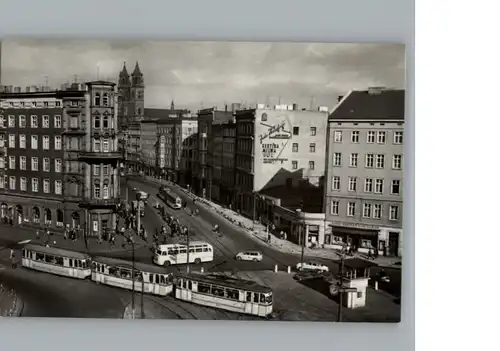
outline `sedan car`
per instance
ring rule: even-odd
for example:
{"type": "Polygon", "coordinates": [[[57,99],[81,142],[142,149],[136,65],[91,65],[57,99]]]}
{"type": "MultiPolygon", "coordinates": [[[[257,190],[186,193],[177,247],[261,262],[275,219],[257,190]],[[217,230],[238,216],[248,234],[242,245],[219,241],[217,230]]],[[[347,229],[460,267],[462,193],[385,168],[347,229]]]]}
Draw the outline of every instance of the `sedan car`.
{"type": "Polygon", "coordinates": [[[329,268],[326,266],[322,264],[316,262],[308,261],[309,262],[298,263],[295,268],[299,271],[309,271],[324,272],[328,272],[329,268]]]}
{"type": "Polygon", "coordinates": [[[240,252],[236,255],[236,259],[238,260],[247,261],[251,261],[258,262],[262,261],[263,257],[262,253],[257,251],[242,251],[244,252],[240,252]]]}

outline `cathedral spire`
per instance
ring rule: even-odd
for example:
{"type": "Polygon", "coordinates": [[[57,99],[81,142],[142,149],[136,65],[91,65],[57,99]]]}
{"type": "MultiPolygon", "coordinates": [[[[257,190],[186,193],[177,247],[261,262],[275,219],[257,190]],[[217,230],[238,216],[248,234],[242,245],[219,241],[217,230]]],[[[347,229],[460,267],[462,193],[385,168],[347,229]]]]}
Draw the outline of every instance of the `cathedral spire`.
{"type": "Polygon", "coordinates": [[[171,108],[169,109],[174,110],[175,110],[174,100],[172,100],[171,103],[171,108]]]}
{"type": "Polygon", "coordinates": [[[131,75],[132,79],[132,85],[135,86],[139,86],[143,87],[144,85],[144,80],[143,75],[140,69],[138,62],[136,60],[136,64],[134,70],[131,75]]]}
{"type": "Polygon", "coordinates": [[[126,62],[124,62],[123,67],[119,75],[119,84],[123,86],[129,86],[130,84],[130,77],[127,70],[126,66],[126,62]]]}

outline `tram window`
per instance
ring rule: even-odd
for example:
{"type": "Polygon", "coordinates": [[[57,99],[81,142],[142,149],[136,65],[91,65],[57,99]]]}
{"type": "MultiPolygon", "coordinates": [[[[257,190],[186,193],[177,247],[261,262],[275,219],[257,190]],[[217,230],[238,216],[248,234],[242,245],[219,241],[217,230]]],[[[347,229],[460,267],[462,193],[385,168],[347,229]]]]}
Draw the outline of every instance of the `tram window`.
{"type": "Polygon", "coordinates": [[[77,260],[77,262],[78,268],[82,268],[82,261],[81,260],[77,260]]]}
{"type": "Polygon", "coordinates": [[[238,290],[230,289],[226,288],[226,293],[228,298],[234,300],[239,300],[239,292],[238,290]]]}
{"type": "Polygon", "coordinates": [[[201,283],[198,283],[198,292],[206,294],[210,294],[210,285],[205,284],[201,283]]]}
{"type": "Polygon", "coordinates": [[[118,276],[118,272],[117,268],[113,267],[109,267],[109,275],[116,276],[118,276]]]}
{"type": "Polygon", "coordinates": [[[192,281],[188,281],[188,290],[192,290],[192,281]]]}
{"type": "Polygon", "coordinates": [[[22,257],[26,257],[26,250],[22,250],[22,257]]]}
{"type": "Polygon", "coordinates": [[[73,259],[69,259],[69,267],[73,267],[73,259]]]}
{"type": "Polygon", "coordinates": [[[255,303],[259,303],[259,295],[258,293],[254,293],[254,297],[253,302],[255,303]]]}
{"type": "Polygon", "coordinates": [[[272,303],[272,294],[267,294],[269,295],[266,295],[265,299],[266,303],[272,303]]]}
{"type": "Polygon", "coordinates": [[[39,253],[36,253],[36,258],[34,258],[38,261],[44,261],[45,259],[44,255],[39,253]]]}
{"type": "Polygon", "coordinates": [[[64,259],[61,257],[54,257],[53,262],[55,264],[62,266],[64,266],[64,259]]]}
{"type": "Polygon", "coordinates": [[[166,284],[165,280],[165,276],[161,275],[160,276],[160,284],[165,285],[166,284]]]}
{"type": "Polygon", "coordinates": [[[224,289],[219,287],[213,286],[211,291],[212,295],[222,297],[224,297],[224,289]]]}
{"type": "Polygon", "coordinates": [[[158,274],[155,274],[155,283],[158,284],[160,283],[160,279],[158,274]]]}
{"type": "Polygon", "coordinates": [[[252,300],[252,294],[251,292],[247,292],[246,295],[246,300],[247,302],[251,302],[252,300]]]}
{"type": "Polygon", "coordinates": [[[265,303],[266,302],[265,295],[263,294],[259,294],[260,296],[260,303],[265,303]]]}
{"type": "Polygon", "coordinates": [[[148,274],[149,278],[149,282],[152,283],[153,283],[153,278],[154,280],[153,275],[154,274],[150,273],[148,274]]]}
{"type": "Polygon", "coordinates": [[[120,272],[120,277],[126,279],[131,279],[132,276],[131,271],[121,268],[120,269],[119,274],[120,272]]]}
{"type": "Polygon", "coordinates": [[[184,280],[182,282],[182,286],[185,290],[187,287],[187,282],[188,281],[184,280]]]}
{"type": "Polygon", "coordinates": [[[142,277],[142,272],[135,272],[135,280],[141,282],[142,282],[143,276],[142,277]]]}

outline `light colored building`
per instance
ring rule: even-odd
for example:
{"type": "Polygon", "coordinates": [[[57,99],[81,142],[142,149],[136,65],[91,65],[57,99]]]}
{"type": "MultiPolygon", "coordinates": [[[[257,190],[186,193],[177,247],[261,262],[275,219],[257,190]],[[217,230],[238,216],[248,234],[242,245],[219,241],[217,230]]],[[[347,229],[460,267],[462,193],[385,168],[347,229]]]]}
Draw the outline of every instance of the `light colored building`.
{"type": "Polygon", "coordinates": [[[158,131],[158,120],[142,120],[140,123],[140,149],[141,171],[148,175],[156,175],[157,155],[158,131]]]}
{"type": "MultiPolygon", "coordinates": [[[[275,198],[280,198],[288,188],[298,187],[302,184],[306,183],[316,187],[321,185],[325,170],[326,133],[328,111],[321,107],[317,111],[301,110],[295,105],[281,105],[270,108],[260,105],[258,109],[240,110],[235,112],[236,126],[235,171],[235,208],[250,217],[256,217],[256,213],[261,206],[256,202],[256,193],[275,188],[282,188],[281,194],[274,194],[275,198]]],[[[297,197],[297,206],[299,201],[297,197]]]]}
{"type": "Polygon", "coordinates": [[[402,249],[403,197],[403,144],[405,104],[405,91],[373,88],[365,91],[352,91],[340,100],[329,116],[328,127],[327,159],[325,197],[325,216],[328,223],[325,239],[325,246],[334,245],[340,242],[347,242],[360,252],[367,252],[372,248],[382,255],[401,255],[402,249]]]}

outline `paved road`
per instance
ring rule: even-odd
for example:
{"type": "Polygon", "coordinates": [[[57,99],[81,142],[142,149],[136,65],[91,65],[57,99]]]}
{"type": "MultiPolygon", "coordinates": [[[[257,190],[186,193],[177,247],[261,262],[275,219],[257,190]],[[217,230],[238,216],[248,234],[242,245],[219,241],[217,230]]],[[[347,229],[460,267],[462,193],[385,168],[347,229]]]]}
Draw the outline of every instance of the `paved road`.
{"type": "MultiPolygon", "coordinates": [[[[262,270],[273,269],[277,263],[280,270],[285,270],[287,266],[294,266],[300,261],[300,257],[294,254],[280,252],[256,238],[252,237],[242,229],[230,223],[212,210],[202,205],[193,204],[192,200],[183,192],[178,189],[174,189],[181,198],[188,203],[189,209],[199,209],[199,216],[193,217],[182,210],[173,210],[167,207],[167,211],[180,217],[181,223],[189,223],[191,230],[198,239],[210,242],[216,250],[213,264],[217,266],[217,270],[228,270],[232,269],[243,270],[262,270]],[[261,263],[245,262],[239,262],[234,259],[235,254],[241,251],[254,249],[261,251],[265,257],[261,263]],[[223,234],[222,239],[214,235],[211,230],[215,224],[219,225],[223,234]]],[[[157,199],[158,185],[139,178],[129,179],[129,195],[133,194],[132,189],[137,188],[150,194],[149,204],[146,208],[144,224],[148,232],[153,233],[155,228],[159,228],[163,222],[156,210],[152,206],[157,200],[162,204],[161,200],[157,199]]],[[[385,270],[390,279],[390,283],[380,283],[380,288],[396,296],[401,296],[401,269],[387,268],[385,270]]],[[[311,257],[306,258],[327,265],[333,273],[338,272],[338,265],[331,260],[311,257]]],[[[151,252],[139,254],[141,260],[151,262],[151,252]]],[[[372,277],[376,275],[380,269],[374,266],[371,270],[372,277]]],[[[125,190],[125,183],[123,179],[122,184],[122,195],[125,190]]]]}

